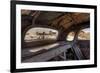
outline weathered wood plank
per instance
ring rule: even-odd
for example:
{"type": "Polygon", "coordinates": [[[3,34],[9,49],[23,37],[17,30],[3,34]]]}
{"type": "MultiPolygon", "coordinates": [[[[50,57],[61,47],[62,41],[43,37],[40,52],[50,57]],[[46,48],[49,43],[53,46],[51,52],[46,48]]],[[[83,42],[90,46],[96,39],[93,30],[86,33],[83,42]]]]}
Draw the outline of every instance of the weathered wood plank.
{"type": "Polygon", "coordinates": [[[60,54],[64,52],[72,46],[69,44],[67,44],[65,45],[59,46],[61,47],[54,48],[44,53],[34,56],[31,58],[25,60],[22,62],[41,62],[49,60],[54,57],[59,55],[60,54]]]}

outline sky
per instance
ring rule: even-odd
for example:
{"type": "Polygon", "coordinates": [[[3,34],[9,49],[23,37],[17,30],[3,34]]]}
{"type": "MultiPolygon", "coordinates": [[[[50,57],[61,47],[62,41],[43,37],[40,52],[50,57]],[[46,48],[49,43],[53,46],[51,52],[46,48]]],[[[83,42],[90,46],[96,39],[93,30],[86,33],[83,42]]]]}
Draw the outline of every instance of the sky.
{"type": "Polygon", "coordinates": [[[90,28],[85,28],[87,29],[84,29],[81,31],[90,32],[90,28]]]}
{"type": "Polygon", "coordinates": [[[49,33],[49,31],[56,32],[58,35],[58,31],[51,29],[47,28],[43,28],[37,27],[39,28],[32,28],[26,33],[28,33],[32,34],[30,33],[35,34],[36,32],[40,32],[40,33],[44,32],[49,33]]]}

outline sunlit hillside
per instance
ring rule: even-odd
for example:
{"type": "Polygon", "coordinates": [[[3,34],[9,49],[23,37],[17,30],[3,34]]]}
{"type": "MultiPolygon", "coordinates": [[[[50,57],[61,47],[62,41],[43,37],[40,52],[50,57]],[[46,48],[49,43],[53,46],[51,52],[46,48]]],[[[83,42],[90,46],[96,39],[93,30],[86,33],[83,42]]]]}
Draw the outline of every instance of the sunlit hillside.
{"type": "MultiPolygon", "coordinates": [[[[89,27],[88,29],[84,29],[79,32],[78,37],[79,40],[90,40],[90,32],[89,27]]],[[[69,34],[67,38],[68,41],[72,41],[74,38],[75,34],[76,33],[73,32],[69,33],[69,34]]]]}

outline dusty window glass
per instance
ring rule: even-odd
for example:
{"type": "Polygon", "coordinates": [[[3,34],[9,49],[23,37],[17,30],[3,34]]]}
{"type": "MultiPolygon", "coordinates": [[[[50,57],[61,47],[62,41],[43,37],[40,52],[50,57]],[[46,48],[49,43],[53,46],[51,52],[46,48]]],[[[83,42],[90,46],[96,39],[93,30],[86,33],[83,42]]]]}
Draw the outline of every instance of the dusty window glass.
{"type": "Polygon", "coordinates": [[[90,40],[90,28],[88,28],[80,30],[79,34],[78,35],[78,40],[90,40]]]}
{"type": "Polygon", "coordinates": [[[67,37],[66,40],[69,41],[73,41],[74,40],[75,32],[70,32],[67,37]]]}
{"type": "Polygon", "coordinates": [[[53,29],[48,28],[44,28],[39,27],[35,28],[32,28],[27,31],[25,35],[24,40],[26,42],[38,41],[47,40],[56,40],[58,35],[58,31],[53,29]]]}

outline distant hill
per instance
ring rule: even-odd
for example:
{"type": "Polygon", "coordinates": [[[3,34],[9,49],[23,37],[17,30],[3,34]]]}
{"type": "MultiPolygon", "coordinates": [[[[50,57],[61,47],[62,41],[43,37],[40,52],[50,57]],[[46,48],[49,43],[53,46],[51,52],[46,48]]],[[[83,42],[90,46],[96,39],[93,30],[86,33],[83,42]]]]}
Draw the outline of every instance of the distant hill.
{"type": "MultiPolygon", "coordinates": [[[[83,40],[90,40],[90,32],[80,31],[78,37],[78,39],[83,40]]],[[[75,34],[76,33],[72,32],[70,33],[68,38],[71,39],[72,39],[72,38],[75,34]]]]}
{"type": "Polygon", "coordinates": [[[89,40],[90,40],[90,32],[88,32],[80,31],[78,39],[89,40]]]}

